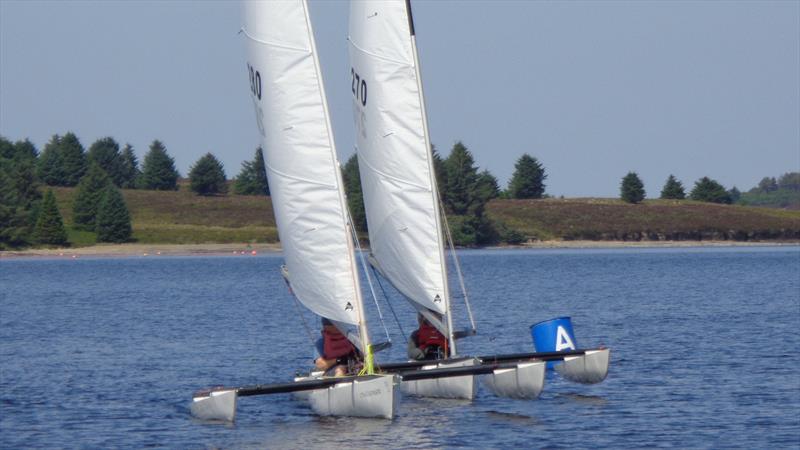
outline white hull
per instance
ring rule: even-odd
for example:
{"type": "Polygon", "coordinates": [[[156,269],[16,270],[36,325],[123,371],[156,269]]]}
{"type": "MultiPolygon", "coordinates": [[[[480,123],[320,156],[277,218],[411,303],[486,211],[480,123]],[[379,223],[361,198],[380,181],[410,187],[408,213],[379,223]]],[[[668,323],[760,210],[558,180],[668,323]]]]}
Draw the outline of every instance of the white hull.
{"type": "MultiPolygon", "coordinates": [[[[413,396],[473,400],[476,392],[476,378],[473,374],[466,376],[462,376],[432,379],[427,380],[405,381],[401,382],[401,391],[405,394],[413,396]]],[[[433,363],[430,365],[424,366],[418,370],[429,370],[433,369],[472,366],[477,363],[477,359],[468,359],[463,361],[433,363]]]]}
{"type": "Polygon", "coordinates": [[[228,390],[214,391],[204,396],[194,397],[190,409],[193,416],[200,419],[207,420],[215,420],[234,421],[235,417],[237,398],[236,390],[228,390]]]}
{"type": "Polygon", "coordinates": [[[531,361],[517,364],[516,368],[502,369],[495,370],[492,374],[483,376],[484,385],[496,396],[520,399],[537,399],[544,388],[546,369],[546,363],[542,361],[531,361]]]}
{"type": "MultiPolygon", "coordinates": [[[[325,416],[344,416],[382,418],[393,419],[399,399],[398,381],[395,375],[375,375],[374,377],[362,380],[343,382],[326,388],[294,393],[295,398],[307,401],[314,413],[325,416]]],[[[296,378],[297,381],[310,378],[296,378]]]]}
{"type": "Polygon", "coordinates": [[[610,358],[610,349],[603,349],[601,350],[589,350],[583,355],[566,357],[562,363],[556,365],[554,368],[561,376],[571,381],[586,384],[594,384],[602,381],[607,377],[610,358]]]}

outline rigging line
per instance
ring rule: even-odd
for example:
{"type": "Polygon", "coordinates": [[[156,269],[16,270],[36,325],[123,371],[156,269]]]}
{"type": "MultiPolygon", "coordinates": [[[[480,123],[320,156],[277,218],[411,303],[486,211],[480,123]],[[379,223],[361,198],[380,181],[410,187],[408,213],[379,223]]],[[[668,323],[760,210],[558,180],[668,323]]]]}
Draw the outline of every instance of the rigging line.
{"type": "Polygon", "coordinates": [[[379,319],[385,332],[388,343],[391,342],[391,338],[384,320],[382,312],[378,302],[377,298],[367,265],[365,261],[364,253],[360,245],[360,242],[357,235],[349,208],[346,208],[346,212],[352,237],[355,243],[356,248],[359,254],[359,258],[367,280],[367,284],[369,285],[370,291],[378,312],[379,319]]]}
{"type": "Polygon", "coordinates": [[[406,342],[408,341],[408,336],[405,332],[393,307],[392,303],[389,299],[383,286],[380,279],[380,276],[377,272],[373,265],[371,266],[374,274],[382,293],[385,300],[388,306],[394,317],[396,323],[403,337],[406,342]]]}
{"type": "Polygon", "coordinates": [[[475,331],[476,327],[467,292],[461,268],[453,242],[443,203],[440,197],[439,201],[442,213],[444,228],[450,250],[451,256],[454,262],[459,281],[472,330],[475,331]]]}
{"type": "Polygon", "coordinates": [[[284,281],[286,282],[287,286],[292,294],[293,302],[303,325],[307,333],[311,343],[312,347],[316,350],[316,342],[313,333],[306,320],[302,313],[302,311],[299,306],[299,302],[297,298],[294,294],[288,281],[284,277],[284,281]]]}

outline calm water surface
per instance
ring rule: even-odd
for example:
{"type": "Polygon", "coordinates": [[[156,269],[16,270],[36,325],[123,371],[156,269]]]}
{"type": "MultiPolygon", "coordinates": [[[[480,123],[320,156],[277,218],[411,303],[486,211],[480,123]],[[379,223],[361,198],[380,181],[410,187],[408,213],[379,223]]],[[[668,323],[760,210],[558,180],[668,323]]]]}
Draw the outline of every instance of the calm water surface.
{"type": "MultiPolygon", "coordinates": [[[[283,448],[322,447],[347,443],[347,447],[612,448],[672,447],[679,448],[800,448],[800,247],[767,248],[465,251],[460,254],[480,335],[461,341],[461,353],[482,354],[531,351],[529,324],[570,314],[580,347],[606,345],[612,348],[612,367],[605,383],[586,387],[549,375],[542,397],[534,401],[498,399],[481,388],[475,402],[404,398],[394,421],[319,417],[287,395],[241,398],[236,425],[201,422],[190,417],[188,406],[193,390],[215,384],[233,385],[287,381],[296,370],[309,368],[314,350],[279,273],[281,256],[181,257],[0,261],[0,448],[145,448],[283,448]]],[[[402,360],[405,345],[383,299],[382,310],[396,345],[378,356],[383,360],[402,360]]],[[[412,329],[414,315],[395,293],[388,294],[406,332],[412,329]]],[[[383,333],[378,319],[372,321],[374,336],[383,333]]]]}

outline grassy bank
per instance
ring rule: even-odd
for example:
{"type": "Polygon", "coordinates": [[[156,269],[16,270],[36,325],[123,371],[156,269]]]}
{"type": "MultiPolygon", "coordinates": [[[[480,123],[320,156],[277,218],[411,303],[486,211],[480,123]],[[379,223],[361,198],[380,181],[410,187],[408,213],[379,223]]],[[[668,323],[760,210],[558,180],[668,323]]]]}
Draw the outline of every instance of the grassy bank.
{"type": "MultiPolygon", "coordinates": [[[[800,240],[800,211],[713,204],[689,201],[649,200],[635,206],[616,199],[493,200],[488,207],[488,212],[492,218],[518,230],[528,239],[541,240],[638,241],[682,241],[715,240],[754,241],[800,240]]],[[[232,195],[215,197],[197,196],[184,188],[179,191],[124,190],[123,194],[131,214],[135,241],[142,244],[274,243],[278,241],[270,197],[232,195]]],[[[67,225],[71,225],[74,188],[54,188],[58,205],[67,225]]],[[[70,227],[69,237],[74,246],[92,245],[96,241],[93,233],[77,231],[70,227]]]]}
{"type": "MultiPolygon", "coordinates": [[[[253,196],[235,196],[202,197],[183,189],[178,191],[123,190],[123,195],[131,215],[134,240],[144,244],[192,244],[215,243],[277,243],[277,233],[270,198],[253,196]]],[[[72,204],[75,193],[75,188],[54,188],[59,209],[69,229],[69,239],[75,246],[92,245],[95,241],[95,234],[72,229],[72,204]]]]}
{"type": "Polygon", "coordinates": [[[735,240],[739,241],[800,239],[800,211],[715,204],[685,200],[647,200],[640,204],[628,204],[617,199],[581,199],[493,200],[488,207],[489,215],[520,231],[528,237],[543,240],[559,239],[568,240],[617,240],[621,241],[658,240],[735,240]]]}

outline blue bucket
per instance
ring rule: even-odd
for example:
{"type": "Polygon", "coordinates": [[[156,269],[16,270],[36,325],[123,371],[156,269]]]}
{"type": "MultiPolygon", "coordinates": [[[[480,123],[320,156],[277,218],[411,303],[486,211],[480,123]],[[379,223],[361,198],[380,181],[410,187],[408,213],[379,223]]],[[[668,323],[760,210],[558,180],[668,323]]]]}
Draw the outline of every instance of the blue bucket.
{"type": "MultiPolygon", "coordinates": [[[[574,350],[578,349],[570,317],[560,317],[531,325],[531,334],[534,347],[537,352],[548,352],[574,350]]],[[[561,361],[551,361],[546,364],[549,369],[561,361]]]]}

